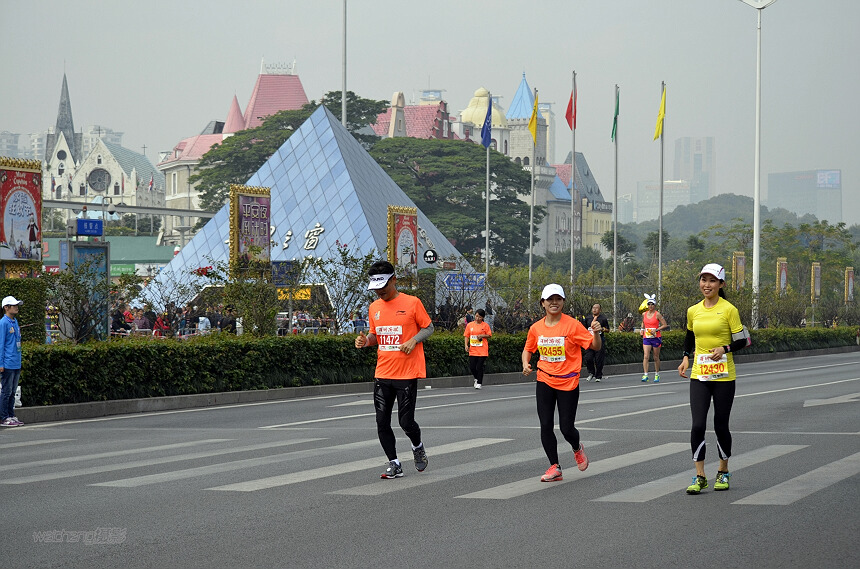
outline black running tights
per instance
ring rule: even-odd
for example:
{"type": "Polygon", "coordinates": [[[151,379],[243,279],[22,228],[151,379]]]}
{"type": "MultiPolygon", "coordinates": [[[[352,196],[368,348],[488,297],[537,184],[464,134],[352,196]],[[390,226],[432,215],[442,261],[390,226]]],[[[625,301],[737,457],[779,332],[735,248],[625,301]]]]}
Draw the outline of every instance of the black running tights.
{"type": "Polygon", "coordinates": [[[574,450],[580,448],[580,436],[578,431],[574,426],[579,396],[579,387],[571,391],[562,391],[549,386],[541,381],[536,381],[536,395],[537,409],[540,425],[541,442],[550,464],[559,464],[557,439],[554,433],[555,409],[558,405],[559,423],[561,432],[565,440],[571,445],[574,450]]]}
{"type": "Polygon", "coordinates": [[[376,379],[374,389],[374,402],[378,435],[382,447],[389,461],[397,458],[396,445],[396,439],[391,426],[391,418],[395,399],[398,405],[398,420],[401,427],[414,446],[418,446],[421,442],[421,433],[419,425],[415,421],[414,416],[417,398],[418,384],[417,379],[406,380],[376,379]]]}
{"type": "Polygon", "coordinates": [[[470,356],[468,358],[470,371],[479,385],[482,383],[484,372],[484,368],[487,358],[486,356],[470,356]]]}
{"type": "Polygon", "coordinates": [[[718,454],[721,459],[726,460],[731,456],[732,448],[732,438],[729,428],[730,415],[736,388],[736,381],[699,381],[693,378],[690,382],[690,402],[692,418],[691,439],[692,458],[694,462],[705,460],[706,450],[705,435],[707,424],[707,417],[711,401],[714,403],[714,429],[717,440],[718,454]]]}

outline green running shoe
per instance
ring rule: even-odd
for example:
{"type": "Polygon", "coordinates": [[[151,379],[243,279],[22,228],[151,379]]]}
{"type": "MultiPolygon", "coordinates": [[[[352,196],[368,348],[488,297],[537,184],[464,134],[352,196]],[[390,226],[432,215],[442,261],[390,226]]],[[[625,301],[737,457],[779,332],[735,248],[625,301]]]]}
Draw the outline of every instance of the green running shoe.
{"type": "Polygon", "coordinates": [[[713,487],[715,491],[721,491],[729,489],[729,480],[732,475],[728,472],[718,471],[716,477],[713,487]]]}
{"type": "Polygon", "coordinates": [[[693,477],[693,483],[686,488],[686,493],[692,495],[699,494],[703,490],[707,488],[708,484],[706,477],[697,475],[693,477]]]}

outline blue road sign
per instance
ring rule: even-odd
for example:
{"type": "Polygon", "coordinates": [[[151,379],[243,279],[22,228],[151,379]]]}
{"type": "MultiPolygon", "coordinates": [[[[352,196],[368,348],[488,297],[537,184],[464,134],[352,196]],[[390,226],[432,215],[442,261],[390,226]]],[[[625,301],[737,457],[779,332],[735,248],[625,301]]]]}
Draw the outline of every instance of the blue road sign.
{"type": "Polygon", "coordinates": [[[450,273],[445,276],[444,282],[450,290],[471,291],[478,290],[483,290],[485,283],[486,273],[450,273]]]}
{"type": "Polygon", "coordinates": [[[99,236],[103,235],[103,220],[99,219],[77,219],[77,229],[76,234],[80,236],[99,236]]]}

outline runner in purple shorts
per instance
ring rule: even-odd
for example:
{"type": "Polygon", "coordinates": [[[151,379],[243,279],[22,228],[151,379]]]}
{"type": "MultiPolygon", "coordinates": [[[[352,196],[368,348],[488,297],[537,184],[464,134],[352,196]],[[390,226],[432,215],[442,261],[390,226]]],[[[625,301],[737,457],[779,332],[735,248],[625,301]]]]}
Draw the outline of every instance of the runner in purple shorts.
{"type": "Polygon", "coordinates": [[[648,382],[649,357],[653,351],[655,369],[654,382],[659,382],[660,362],[659,354],[662,344],[661,331],[669,327],[665,319],[656,309],[656,302],[653,298],[649,297],[647,304],[647,309],[643,314],[641,333],[643,337],[643,349],[644,353],[642,382],[648,382]]]}

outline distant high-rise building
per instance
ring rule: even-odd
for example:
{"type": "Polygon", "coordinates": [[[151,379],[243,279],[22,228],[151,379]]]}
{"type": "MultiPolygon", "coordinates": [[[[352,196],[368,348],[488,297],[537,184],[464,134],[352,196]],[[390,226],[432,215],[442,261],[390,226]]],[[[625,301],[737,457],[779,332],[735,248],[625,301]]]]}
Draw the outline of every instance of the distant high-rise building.
{"type": "MultiPolygon", "coordinates": [[[[639,222],[658,219],[660,206],[660,184],[656,181],[651,182],[638,182],[637,187],[636,207],[634,214],[634,221],[639,222]]],[[[663,186],[663,212],[664,216],[680,205],[689,205],[697,202],[692,200],[692,184],[686,180],[673,181],[665,180],[663,186]]]]}
{"type": "Polygon", "coordinates": [[[834,169],[830,170],[815,170],[768,174],[767,197],[764,204],[770,209],[777,208],[783,208],[798,215],[813,214],[819,220],[826,220],[833,225],[842,221],[842,199],[841,170],[834,169]]]}
{"type": "Polygon", "coordinates": [[[122,146],[122,137],[124,133],[115,131],[109,128],[104,127],[100,125],[90,125],[83,133],[82,139],[83,155],[88,155],[96,145],[99,139],[109,143],[122,146]]]}
{"type": "Polygon", "coordinates": [[[715,143],[713,137],[694,138],[690,137],[682,137],[675,140],[675,153],[673,175],[673,180],[687,180],[690,184],[690,197],[691,203],[696,203],[718,194],[715,175],[716,169],[715,143]]]}
{"type": "Polygon", "coordinates": [[[0,134],[0,156],[3,156],[11,158],[21,158],[18,145],[19,143],[20,134],[7,131],[2,131],[0,134]]]}

